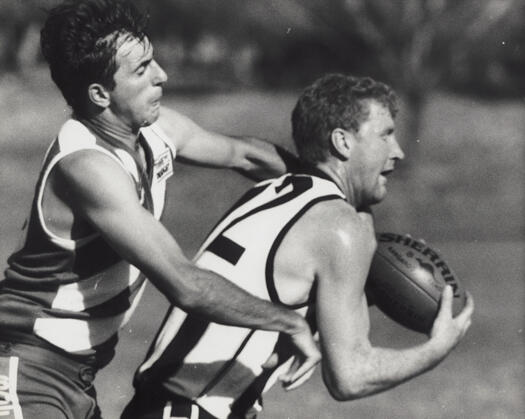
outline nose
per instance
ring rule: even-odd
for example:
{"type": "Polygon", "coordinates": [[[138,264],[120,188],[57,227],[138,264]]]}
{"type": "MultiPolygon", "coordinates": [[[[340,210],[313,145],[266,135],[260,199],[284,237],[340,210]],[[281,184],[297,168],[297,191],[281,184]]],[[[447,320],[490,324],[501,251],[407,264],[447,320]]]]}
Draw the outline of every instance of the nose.
{"type": "Polygon", "coordinates": [[[392,141],[392,143],[391,158],[397,160],[403,160],[405,156],[405,155],[395,136],[393,136],[392,141]]]}
{"type": "Polygon", "coordinates": [[[156,85],[161,85],[165,83],[167,81],[168,77],[167,75],[161,66],[154,60],[152,64],[153,64],[154,68],[154,74],[153,83],[156,85]]]}

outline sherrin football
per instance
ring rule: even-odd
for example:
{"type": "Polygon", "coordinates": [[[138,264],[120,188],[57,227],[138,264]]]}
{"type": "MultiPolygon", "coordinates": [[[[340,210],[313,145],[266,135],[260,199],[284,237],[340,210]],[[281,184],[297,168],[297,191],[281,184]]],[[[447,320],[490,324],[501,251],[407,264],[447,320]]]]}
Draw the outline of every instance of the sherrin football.
{"type": "Polygon", "coordinates": [[[377,248],[371,264],[366,289],[367,295],[380,310],[394,321],[414,331],[429,334],[439,308],[441,294],[446,284],[451,285],[453,290],[453,314],[457,315],[465,305],[466,299],[466,292],[463,284],[438,252],[423,242],[406,235],[385,232],[377,235],[377,248]]]}

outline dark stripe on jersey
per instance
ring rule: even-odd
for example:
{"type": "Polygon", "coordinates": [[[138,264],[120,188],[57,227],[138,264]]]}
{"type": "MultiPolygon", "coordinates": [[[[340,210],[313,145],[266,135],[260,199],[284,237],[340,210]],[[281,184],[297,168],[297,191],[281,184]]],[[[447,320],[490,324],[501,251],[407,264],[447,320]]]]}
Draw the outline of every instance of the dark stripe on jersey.
{"type": "MultiPolygon", "coordinates": [[[[289,338],[286,334],[281,333],[272,352],[278,355],[279,362],[275,367],[266,369],[258,376],[251,383],[239,397],[232,403],[231,408],[234,417],[245,417],[246,412],[251,409],[255,402],[259,399],[268,381],[277,368],[287,361],[295,353],[295,349],[291,343],[289,338]]],[[[315,329],[315,310],[313,306],[310,306],[305,316],[305,318],[313,334],[315,329]]]]}
{"type": "Polygon", "coordinates": [[[204,243],[209,238],[211,233],[216,229],[218,225],[234,211],[241,206],[265,190],[270,184],[266,184],[264,185],[256,186],[249,190],[229,209],[219,220],[213,227],[210,231],[210,234],[205,238],[204,243]]]}
{"type": "Polygon", "coordinates": [[[199,317],[193,316],[188,316],[183,323],[175,336],[164,350],[160,358],[148,369],[141,374],[138,379],[141,383],[150,381],[152,385],[162,382],[170,376],[175,375],[182,365],[184,359],[197,344],[204,334],[209,325],[209,321],[199,317]]]}
{"type": "MultiPolygon", "coordinates": [[[[231,221],[221,232],[217,237],[223,236],[223,233],[245,219],[259,212],[270,209],[290,201],[313,187],[313,182],[311,177],[301,176],[294,176],[290,175],[285,178],[281,184],[275,187],[277,193],[278,193],[287,186],[291,184],[293,187],[292,191],[273,199],[265,204],[255,208],[252,210],[231,221]]],[[[222,258],[222,254],[213,252],[222,258]]]]}
{"type": "Polygon", "coordinates": [[[142,363],[146,362],[147,359],[153,354],[155,347],[156,343],[158,340],[171,314],[178,307],[174,306],[170,306],[170,307],[167,311],[161,323],[161,325],[158,329],[153,340],[152,341],[149,347],[143,362],[142,363]]]}
{"type": "Polygon", "coordinates": [[[101,304],[84,309],[83,311],[88,314],[90,319],[109,317],[112,317],[124,313],[131,305],[130,297],[135,296],[138,291],[143,284],[145,279],[144,275],[140,273],[138,278],[131,286],[127,286],[125,289],[115,296],[101,304]]]}
{"type": "Polygon", "coordinates": [[[232,358],[227,362],[226,361],[217,373],[209,382],[203,389],[199,394],[198,398],[202,397],[210,391],[229,371],[233,366],[236,360],[253,335],[256,330],[251,330],[248,335],[244,338],[243,342],[239,346],[239,347],[232,358]]]}
{"type": "Polygon", "coordinates": [[[297,309],[305,306],[309,304],[311,296],[311,294],[309,295],[309,299],[303,303],[289,305],[282,302],[279,297],[276,289],[274,275],[274,270],[275,256],[278,249],[286,234],[302,215],[309,209],[316,204],[320,202],[337,199],[343,199],[341,196],[333,194],[319,197],[314,199],[306,204],[283,228],[279,233],[271,247],[266,264],[266,280],[268,292],[272,302],[277,303],[292,309],[297,309]]]}
{"type": "MultiPolygon", "coordinates": [[[[50,147],[49,148],[45,157],[43,163],[42,167],[47,167],[51,160],[56,157],[56,156],[60,150],[60,144],[59,146],[58,136],[57,136],[50,147]]],[[[44,174],[44,171],[41,172],[41,178],[44,174]]]]}
{"type": "Polygon", "coordinates": [[[153,174],[154,162],[153,153],[151,149],[144,136],[140,132],[138,139],[138,141],[142,148],[144,152],[146,167],[143,169],[148,180],[148,184],[150,185],[152,184],[153,174]]]}
{"type": "Polygon", "coordinates": [[[222,235],[218,235],[209,245],[206,250],[226,260],[234,266],[238,261],[246,249],[244,248],[228,238],[222,235]]]}
{"type": "MultiPolygon", "coordinates": [[[[112,266],[122,261],[122,259],[114,249],[109,245],[105,239],[100,236],[97,236],[91,241],[76,249],[72,265],[69,269],[77,274],[77,278],[73,282],[81,281],[96,275],[103,270],[109,269],[112,266]],[[93,263],[94,259],[98,262],[93,263]]],[[[62,281],[61,281],[61,283],[67,283],[62,281]]]]}
{"type": "Polygon", "coordinates": [[[257,213],[277,206],[290,201],[313,187],[313,182],[310,177],[292,176],[287,176],[280,185],[275,187],[277,193],[278,193],[287,186],[291,184],[293,187],[292,191],[272,200],[261,206],[256,208],[231,222],[229,226],[223,230],[226,230],[243,220],[257,213]]]}
{"type": "Polygon", "coordinates": [[[98,368],[102,368],[109,364],[109,363],[113,358],[115,354],[115,351],[118,340],[118,332],[117,332],[104,342],[100,344],[93,346],[92,350],[95,354],[94,357],[96,360],[96,364],[98,368]]]}

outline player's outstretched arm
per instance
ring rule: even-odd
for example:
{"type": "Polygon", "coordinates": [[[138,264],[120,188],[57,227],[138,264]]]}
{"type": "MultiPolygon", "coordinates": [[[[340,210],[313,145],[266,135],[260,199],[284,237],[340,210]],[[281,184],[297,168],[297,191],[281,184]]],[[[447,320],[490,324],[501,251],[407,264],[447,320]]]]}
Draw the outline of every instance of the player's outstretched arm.
{"type": "Polygon", "coordinates": [[[372,256],[375,249],[375,238],[370,214],[361,213],[346,217],[346,222],[340,222],[325,235],[326,241],[318,244],[331,250],[328,258],[320,259],[318,276],[317,305],[317,318],[321,344],[323,375],[325,383],[333,397],[338,400],[350,400],[374,394],[391,388],[433,368],[457,345],[469,327],[474,303],[470,297],[463,312],[455,318],[452,317],[452,295],[449,288],[444,293],[440,311],[431,335],[428,341],[420,345],[401,350],[371,346],[369,339],[369,318],[364,286],[372,256]]]}
{"type": "Polygon", "coordinates": [[[288,171],[292,171],[297,169],[299,162],[295,156],[281,148],[276,146],[269,142],[252,137],[237,137],[227,136],[204,129],[190,119],[172,109],[163,106],[158,124],[173,142],[177,150],[178,159],[202,166],[230,168],[236,170],[253,179],[259,180],[278,176],[288,171]]]}
{"type": "Polygon", "coordinates": [[[294,312],[255,297],[213,272],[200,269],[187,259],[175,240],[158,220],[142,207],[138,201],[134,185],[128,175],[109,157],[97,151],[81,151],[66,157],[57,165],[55,178],[62,184],[63,198],[78,216],[83,217],[99,231],[107,241],[122,257],[141,270],[158,289],[175,305],[187,311],[199,314],[219,323],[237,326],[283,332],[289,335],[298,350],[304,357],[304,368],[309,369],[319,362],[320,354],[305,320],[294,312]]]}

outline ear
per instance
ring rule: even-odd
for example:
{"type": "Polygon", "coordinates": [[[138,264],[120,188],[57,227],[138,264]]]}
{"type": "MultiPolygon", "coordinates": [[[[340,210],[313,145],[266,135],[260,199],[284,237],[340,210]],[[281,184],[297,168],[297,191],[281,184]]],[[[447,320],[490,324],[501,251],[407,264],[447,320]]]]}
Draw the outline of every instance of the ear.
{"type": "Polygon", "coordinates": [[[98,83],[91,83],[88,88],[88,95],[90,102],[102,108],[106,108],[110,105],[111,101],[109,91],[102,85],[98,83]]]}
{"type": "Polygon", "coordinates": [[[350,155],[353,137],[353,134],[350,132],[340,128],[337,128],[332,131],[331,138],[331,142],[333,149],[338,157],[345,159],[348,159],[350,155]]]}

